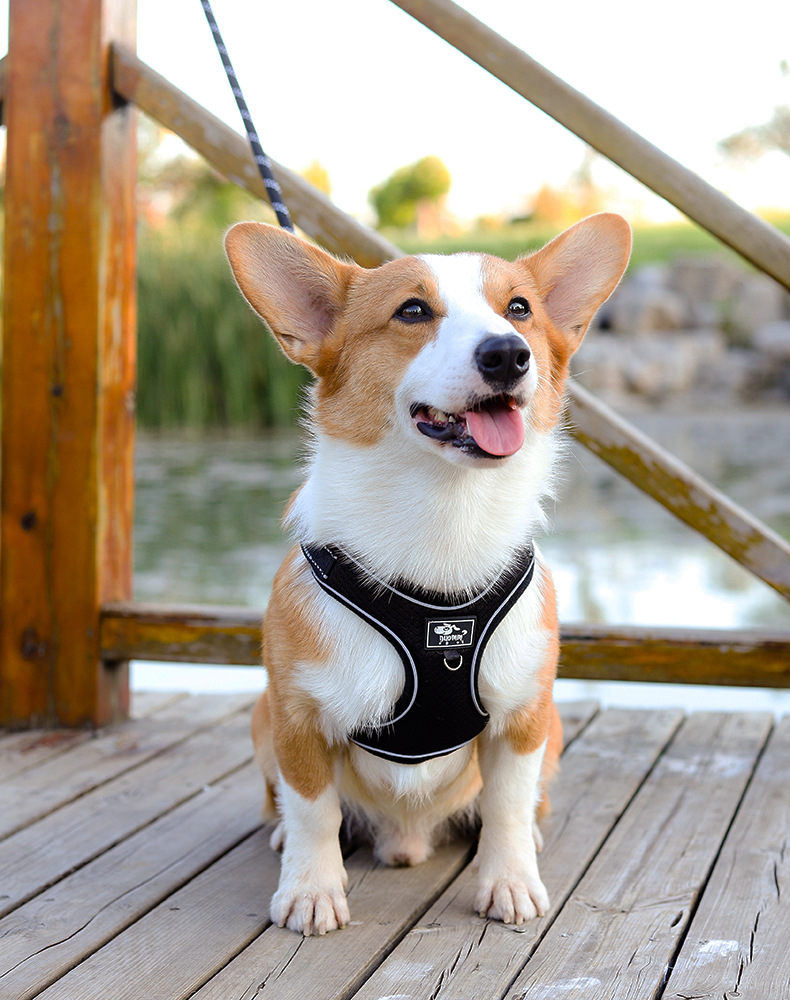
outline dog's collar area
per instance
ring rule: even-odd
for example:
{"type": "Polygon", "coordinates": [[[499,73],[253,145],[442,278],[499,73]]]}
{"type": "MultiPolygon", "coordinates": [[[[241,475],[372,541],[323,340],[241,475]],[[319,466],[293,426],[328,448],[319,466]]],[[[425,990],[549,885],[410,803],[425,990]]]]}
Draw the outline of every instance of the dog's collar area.
{"type": "Polygon", "coordinates": [[[350,739],[362,748],[385,759],[412,764],[451,753],[470,742],[485,728],[489,717],[479,697],[477,683],[481,658],[488,640],[532,580],[535,561],[532,543],[525,545],[499,577],[473,598],[442,595],[406,584],[395,587],[371,577],[353,558],[335,547],[302,545],[302,550],[319,585],[336,600],[351,610],[386,638],[397,651],[404,665],[404,687],[385,725],[364,728],[350,734],[350,739]]]}

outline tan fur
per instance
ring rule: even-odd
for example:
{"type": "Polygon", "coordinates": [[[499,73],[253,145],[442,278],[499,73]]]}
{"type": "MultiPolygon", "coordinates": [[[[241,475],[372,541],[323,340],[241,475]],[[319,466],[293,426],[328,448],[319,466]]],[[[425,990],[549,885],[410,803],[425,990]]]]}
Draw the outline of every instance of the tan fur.
{"type": "Polygon", "coordinates": [[[426,343],[435,336],[441,314],[437,314],[435,322],[408,327],[408,337],[392,317],[396,307],[411,298],[425,299],[430,304],[439,304],[436,286],[427,268],[419,262],[396,260],[376,269],[374,278],[370,272],[358,268],[348,294],[347,311],[324,342],[318,371],[324,373],[316,389],[314,419],[323,432],[363,446],[375,444],[386,429],[393,402],[393,392],[404,370],[426,343]],[[365,421],[359,419],[360,401],[376,400],[375,411],[367,412],[365,421]]]}
{"type": "Polygon", "coordinates": [[[276,785],[278,768],[286,781],[308,799],[315,799],[333,780],[334,754],[317,725],[317,706],[302,692],[289,683],[289,676],[294,664],[307,660],[320,663],[325,653],[309,614],[312,595],[308,581],[300,580],[301,556],[297,547],[293,548],[276,575],[263,629],[263,660],[267,668],[269,686],[253,719],[253,739],[268,783],[276,785]]]}

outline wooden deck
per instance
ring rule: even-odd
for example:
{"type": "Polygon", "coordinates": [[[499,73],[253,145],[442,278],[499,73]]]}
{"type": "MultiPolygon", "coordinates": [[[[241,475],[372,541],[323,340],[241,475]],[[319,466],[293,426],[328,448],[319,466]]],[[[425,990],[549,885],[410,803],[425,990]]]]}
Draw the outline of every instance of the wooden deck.
{"type": "Polygon", "coordinates": [[[393,870],[375,865],[366,846],[350,847],[347,860],[352,925],[323,939],[306,939],[270,926],[266,914],[280,865],[258,820],[261,782],[250,760],[249,696],[137,695],[133,721],[95,733],[70,731],[4,734],[0,747],[0,998],[151,1000],[268,998],[386,1000],[490,1000],[494,998],[747,998],[773,1000],[790,997],[790,850],[790,717],[777,722],[769,715],[606,709],[585,702],[564,705],[567,745],[545,833],[541,870],[553,902],[549,915],[518,929],[480,920],[472,914],[471,844],[451,843],[420,868],[393,870]]]}

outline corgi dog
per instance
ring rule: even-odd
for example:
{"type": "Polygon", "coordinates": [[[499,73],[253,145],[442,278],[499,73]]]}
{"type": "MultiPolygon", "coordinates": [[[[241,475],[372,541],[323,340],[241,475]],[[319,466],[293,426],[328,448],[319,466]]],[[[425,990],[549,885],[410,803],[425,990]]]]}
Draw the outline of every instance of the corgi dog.
{"type": "Polygon", "coordinates": [[[536,864],[541,841],[536,821],[549,810],[544,788],[557,765],[563,735],[551,694],[558,656],[558,623],[551,574],[533,539],[546,525],[540,501],[551,495],[568,365],[594,314],[624,274],[630,254],[630,226],[618,215],[600,213],[573,226],[541,250],[512,263],[480,253],[403,257],[369,270],[335,258],[295,235],[259,223],[238,223],[226,235],[226,252],[241,293],[275,335],[287,357],[315,375],[309,406],[312,446],[305,482],[290,501],[284,521],[297,541],[276,575],[263,626],[263,658],[269,681],[252,714],[255,755],[266,782],[265,816],[277,822],[271,844],[282,851],[280,883],[270,905],[273,922],[306,935],[322,935],[349,922],[339,831],[344,813],[365,820],[379,860],[389,865],[418,865],[454,825],[472,819],[480,824],[476,913],[515,925],[546,912],[550,903],[536,864]]]}

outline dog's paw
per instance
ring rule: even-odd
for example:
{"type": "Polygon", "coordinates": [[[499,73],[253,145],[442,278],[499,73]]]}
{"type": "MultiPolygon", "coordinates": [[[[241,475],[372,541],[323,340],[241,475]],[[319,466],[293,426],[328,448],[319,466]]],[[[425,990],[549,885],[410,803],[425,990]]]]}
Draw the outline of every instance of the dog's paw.
{"type": "Polygon", "coordinates": [[[272,898],[271,907],[271,919],[277,925],[307,936],[322,935],[347,925],[350,917],[346,896],[342,888],[323,890],[301,890],[297,888],[284,887],[279,889],[272,898]]]}
{"type": "Polygon", "coordinates": [[[540,878],[536,876],[531,878],[524,877],[481,878],[475,902],[475,910],[481,916],[499,920],[507,924],[520,924],[535,917],[545,915],[550,906],[548,894],[540,878]]]}

